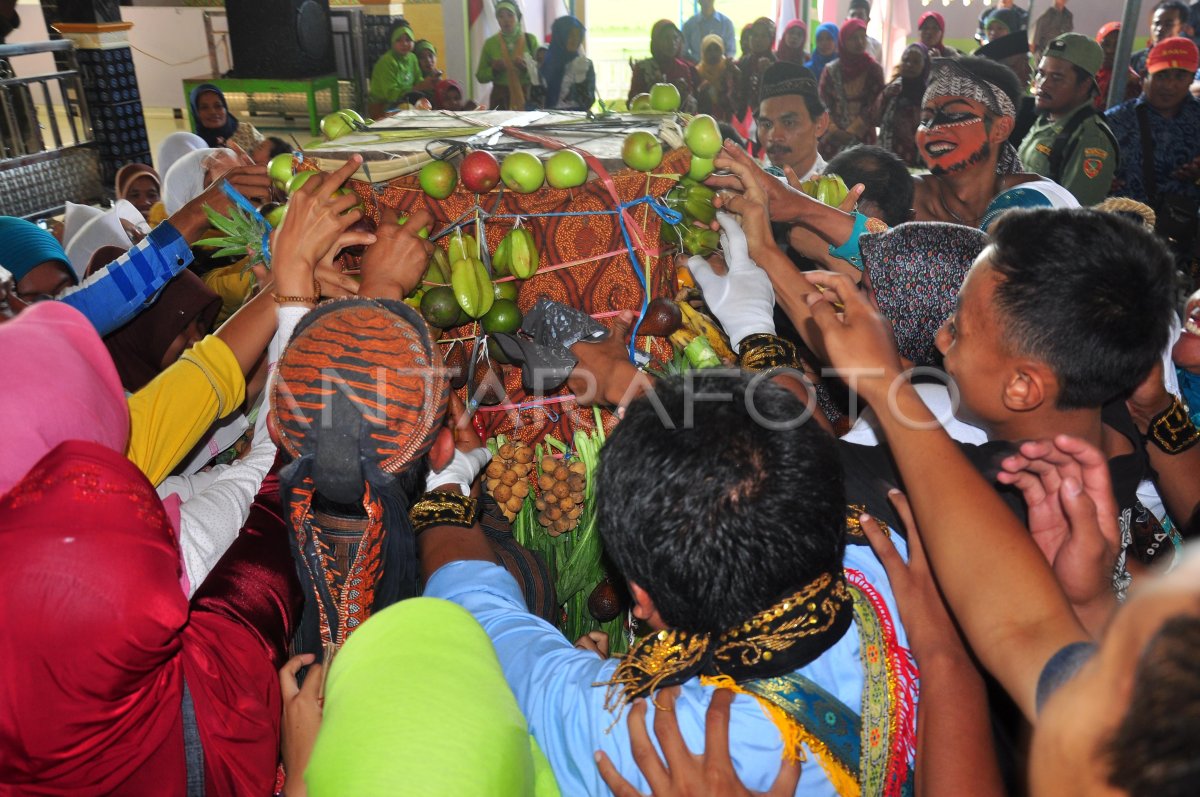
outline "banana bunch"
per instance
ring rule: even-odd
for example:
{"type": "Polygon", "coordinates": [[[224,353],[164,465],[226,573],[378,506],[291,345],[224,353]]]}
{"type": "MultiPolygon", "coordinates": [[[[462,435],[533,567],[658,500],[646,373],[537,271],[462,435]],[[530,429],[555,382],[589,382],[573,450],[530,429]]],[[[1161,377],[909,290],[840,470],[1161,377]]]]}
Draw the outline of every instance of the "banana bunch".
{"type": "Polygon", "coordinates": [[[688,360],[698,367],[712,367],[700,366],[697,362],[711,362],[702,350],[706,348],[710,349],[717,361],[715,365],[723,363],[735,363],[737,358],[719,327],[706,315],[698,311],[686,302],[678,303],[683,319],[683,327],[670,335],[671,342],[678,348],[688,354],[688,360]],[[698,340],[706,341],[702,346],[694,343],[698,340]]]}
{"type": "Polygon", "coordinates": [[[841,177],[836,175],[823,175],[803,181],[801,185],[801,191],[807,195],[829,206],[838,207],[849,193],[847,187],[841,177]]]}
{"type": "Polygon", "coordinates": [[[493,268],[497,276],[514,276],[520,279],[528,279],[536,273],[540,264],[540,257],[532,233],[524,227],[514,227],[502,240],[492,258],[493,268]]]}

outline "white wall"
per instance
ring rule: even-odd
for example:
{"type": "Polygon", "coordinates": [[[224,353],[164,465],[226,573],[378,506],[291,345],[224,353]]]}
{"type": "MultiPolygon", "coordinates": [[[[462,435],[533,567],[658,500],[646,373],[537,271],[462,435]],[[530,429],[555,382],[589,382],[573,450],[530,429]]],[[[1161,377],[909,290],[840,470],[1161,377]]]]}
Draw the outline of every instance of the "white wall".
{"type": "MultiPolygon", "coordinates": [[[[129,35],[143,106],[149,108],[186,108],[186,102],[182,90],[182,79],[211,73],[203,21],[204,9],[176,7],[121,7],[123,20],[134,23],[129,35]]],[[[6,39],[8,43],[39,41],[49,38],[40,7],[22,1],[19,10],[23,24],[6,39]]],[[[19,74],[26,75],[53,71],[53,58],[49,55],[17,58],[13,67],[19,74]]],[[[217,37],[218,62],[221,72],[230,68],[222,37],[217,37]]],[[[219,19],[214,22],[223,27],[225,20],[219,19]]]]}

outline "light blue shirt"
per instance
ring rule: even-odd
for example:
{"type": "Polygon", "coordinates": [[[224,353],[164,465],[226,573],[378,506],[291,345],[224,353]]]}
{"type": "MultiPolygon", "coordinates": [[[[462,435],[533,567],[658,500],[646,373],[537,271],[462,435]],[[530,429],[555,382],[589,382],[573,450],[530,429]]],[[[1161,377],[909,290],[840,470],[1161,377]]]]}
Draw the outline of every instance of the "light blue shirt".
{"type": "Polygon", "coordinates": [[[85,315],[101,336],[107,335],[132,319],[154,300],[164,285],[176,276],[192,262],[193,255],[185,239],[169,222],[164,221],[135,247],[78,285],[57,296],[57,300],[74,307],[85,315]]]}
{"type": "MultiPolygon", "coordinates": [[[[443,566],[429,578],[424,595],[456,602],[471,612],[492,640],[505,676],[528,722],[530,731],[548,758],[563,795],[611,795],[594,762],[594,751],[603,750],[625,778],[645,794],[650,789],[631,754],[626,718],[603,709],[606,687],[595,685],[610,680],[618,662],[575,648],[557,629],[527,611],[521,591],[513,577],[501,566],[481,561],[457,561],[443,566]]],[[[736,695],[730,711],[730,753],[739,776],[751,791],[768,791],[781,765],[782,745],[779,733],[753,697],[736,695]]],[[[862,678],[857,627],[853,624],[843,638],[814,662],[798,670],[858,712],[861,706],[862,678]]],[[[694,679],[682,685],[675,710],[682,735],[691,751],[704,750],[705,715],[713,690],[694,679]]],[[[847,546],[844,566],[860,571],[882,596],[892,617],[900,644],[907,644],[884,569],[867,546],[847,546]]],[[[832,797],[836,793],[811,752],[796,794],[806,797],[832,797]]],[[[647,727],[652,729],[654,705],[648,700],[647,727]]],[[[903,541],[892,535],[903,558],[908,559],[903,541]]]]}
{"type": "Polygon", "coordinates": [[[702,57],[701,47],[704,37],[711,34],[718,34],[724,42],[726,56],[737,58],[735,30],[731,19],[714,10],[712,17],[705,18],[702,13],[697,13],[684,23],[682,31],[684,42],[684,55],[688,60],[698,64],[702,57]]]}

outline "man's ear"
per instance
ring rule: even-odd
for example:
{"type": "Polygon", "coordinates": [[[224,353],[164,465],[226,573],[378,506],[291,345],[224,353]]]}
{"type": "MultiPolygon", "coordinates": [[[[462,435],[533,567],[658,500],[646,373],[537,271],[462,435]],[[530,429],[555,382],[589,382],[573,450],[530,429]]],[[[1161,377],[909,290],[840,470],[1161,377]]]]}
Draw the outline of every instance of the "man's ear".
{"type": "Polygon", "coordinates": [[[1013,412],[1028,412],[1048,404],[1052,405],[1056,403],[1059,387],[1057,379],[1053,373],[1044,363],[1028,360],[1017,361],[1005,383],[1002,400],[1006,408],[1013,412]]]}
{"type": "Polygon", "coordinates": [[[629,581],[628,586],[633,605],[631,610],[634,617],[644,622],[656,631],[666,629],[666,625],[659,614],[653,600],[645,590],[634,582],[629,581]]]}
{"type": "Polygon", "coordinates": [[[830,114],[826,111],[821,114],[815,121],[815,130],[816,138],[819,139],[825,135],[830,125],[830,114]]]}

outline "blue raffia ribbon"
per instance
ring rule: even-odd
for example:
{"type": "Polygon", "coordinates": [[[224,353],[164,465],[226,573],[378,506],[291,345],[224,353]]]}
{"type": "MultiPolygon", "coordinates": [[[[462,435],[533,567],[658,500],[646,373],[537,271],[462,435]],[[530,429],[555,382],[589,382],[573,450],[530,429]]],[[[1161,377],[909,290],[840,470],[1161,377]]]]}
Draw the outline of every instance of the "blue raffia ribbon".
{"type": "Polygon", "coordinates": [[[641,312],[634,326],[629,345],[629,358],[636,366],[636,340],[639,330],[648,308],[650,290],[647,278],[639,261],[627,227],[625,211],[638,205],[646,204],[664,221],[670,224],[679,224],[683,218],[681,213],[663,204],[654,197],[647,195],[619,205],[617,214],[621,230],[630,258],[632,267],[643,288],[643,296],[641,312]]]}
{"type": "Polygon", "coordinates": [[[269,243],[269,236],[272,226],[248,200],[228,182],[224,182],[222,186],[224,192],[228,198],[245,211],[263,228],[261,255],[265,265],[270,271],[271,261],[271,255],[269,243]]]}

